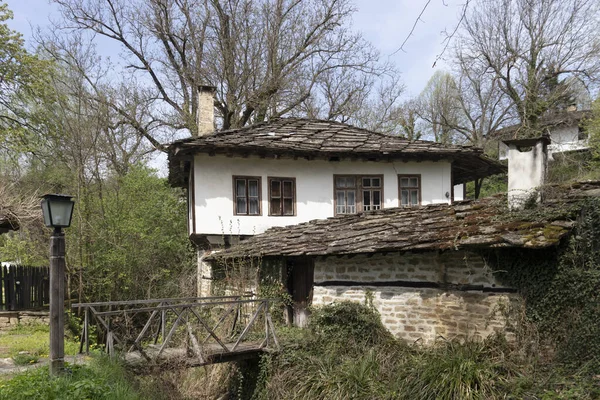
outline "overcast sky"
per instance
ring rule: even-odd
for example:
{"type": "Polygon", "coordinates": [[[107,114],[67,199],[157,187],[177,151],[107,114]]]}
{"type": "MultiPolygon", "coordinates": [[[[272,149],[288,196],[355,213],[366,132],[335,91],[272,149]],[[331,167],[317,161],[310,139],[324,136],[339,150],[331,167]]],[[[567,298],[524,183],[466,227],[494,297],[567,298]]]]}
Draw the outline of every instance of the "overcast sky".
{"type": "MultiPolygon", "coordinates": [[[[464,0],[431,0],[431,1],[416,28],[404,47],[404,51],[400,51],[390,58],[397,65],[407,89],[406,96],[418,95],[435,70],[432,65],[437,55],[442,51],[443,30],[451,31],[456,25],[464,0]]],[[[398,49],[407,36],[427,0],[354,0],[357,10],[354,16],[354,29],[359,31],[380,50],[383,57],[388,57],[398,49]]],[[[9,7],[14,13],[14,20],[8,22],[11,28],[23,34],[26,40],[30,44],[32,26],[46,26],[52,14],[56,18],[56,7],[45,0],[5,0],[9,7]]],[[[444,68],[443,62],[438,62],[436,69],[444,68]]]]}

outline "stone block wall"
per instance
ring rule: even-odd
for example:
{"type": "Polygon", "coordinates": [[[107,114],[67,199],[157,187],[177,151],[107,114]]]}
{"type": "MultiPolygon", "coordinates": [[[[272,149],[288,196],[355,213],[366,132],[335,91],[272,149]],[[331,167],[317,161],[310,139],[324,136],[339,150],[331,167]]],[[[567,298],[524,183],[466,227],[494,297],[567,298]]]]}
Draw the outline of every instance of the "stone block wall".
{"type": "Polygon", "coordinates": [[[325,257],[315,260],[315,282],[312,303],[316,306],[344,300],[364,302],[369,298],[380,313],[384,324],[393,334],[410,342],[417,341],[431,345],[439,336],[448,339],[459,337],[482,338],[494,332],[503,330],[505,325],[504,315],[499,311],[508,303],[518,300],[518,296],[495,279],[493,272],[479,255],[460,251],[450,251],[442,253],[432,252],[418,254],[404,253],[364,255],[352,257],[325,257]]]}
{"type": "Polygon", "coordinates": [[[22,325],[39,324],[49,324],[49,313],[42,311],[0,311],[0,330],[8,330],[20,324],[22,325]]]}

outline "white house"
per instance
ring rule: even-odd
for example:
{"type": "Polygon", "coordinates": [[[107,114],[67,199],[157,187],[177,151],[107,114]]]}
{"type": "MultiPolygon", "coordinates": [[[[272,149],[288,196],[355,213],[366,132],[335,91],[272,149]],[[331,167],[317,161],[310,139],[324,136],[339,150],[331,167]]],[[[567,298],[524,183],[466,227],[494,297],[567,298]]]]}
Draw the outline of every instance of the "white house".
{"type": "Polygon", "coordinates": [[[202,135],[176,141],[169,146],[169,167],[171,184],[188,188],[189,194],[189,235],[197,244],[215,244],[221,242],[224,234],[243,237],[260,233],[271,227],[292,225],[311,220],[394,207],[442,203],[450,204],[454,197],[454,186],[478,178],[502,172],[504,167],[483,155],[480,149],[463,146],[448,146],[426,141],[409,141],[399,137],[369,131],[338,122],[291,118],[275,120],[238,129],[216,132],[201,128],[202,135]]]}
{"type": "Polygon", "coordinates": [[[278,119],[238,129],[213,132],[212,95],[210,88],[201,88],[200,100],[199,136],[179,140],[169,145],[169,178],[172,185],[188,188],[189,210],[188,214],[190,239],[199,247],[199,274],[210,279],[210,272],[204,269],[202,259],[206,250],[260,233],[271,227],[293,225],[313,220],[390,208],[434,204],[451,204],[454,198],[454,186],[479,178],[505,171],[505,167],[484,155],[481,149],[465,146],[448,146],[426,141],[410,141],[400,137],[373,132],[338,122],[295,118],[278,119]]]}
{"type": "MultiPolygon", "coordinates": [[[[550,141],[548,148],[548,155],[551,161],[553,154],[585,150],[589,149],[588,138],[585,131],[584,122],[590,115],[590,110],[584,110],[580,111],[572,110],[564,110],[566,111],[555,112],[542,118],[539,123],[541,131],[539,136],[544,135],[549,137],[550,141]]],[[[514,125],[499,130],[494,133],[494,136],[500,139],[499,144],[499,160],[506,160],[508,156],[508,147],[502,140],[511,140],[521,138],[522,125],[514,125]]]]}

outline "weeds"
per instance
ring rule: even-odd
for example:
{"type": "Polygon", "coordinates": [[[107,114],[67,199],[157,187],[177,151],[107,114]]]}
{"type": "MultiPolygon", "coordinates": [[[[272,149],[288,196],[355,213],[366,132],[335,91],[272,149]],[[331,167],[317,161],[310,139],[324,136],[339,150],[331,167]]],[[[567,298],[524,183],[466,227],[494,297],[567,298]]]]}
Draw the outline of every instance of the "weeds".
{"type": "Polygon", "coordinates": [[[56,399],[73,400],[85,399],[136,400],[142,398],[127,379],[127,374],[121,365],[107,358],[96,358],[89,366],[79,365],[67,365],[65,374],[57,378],[50,377],[48,367],[40,367],[17,375],[10,380],[0,383],[0,400],[52,400],[56,399]]]}

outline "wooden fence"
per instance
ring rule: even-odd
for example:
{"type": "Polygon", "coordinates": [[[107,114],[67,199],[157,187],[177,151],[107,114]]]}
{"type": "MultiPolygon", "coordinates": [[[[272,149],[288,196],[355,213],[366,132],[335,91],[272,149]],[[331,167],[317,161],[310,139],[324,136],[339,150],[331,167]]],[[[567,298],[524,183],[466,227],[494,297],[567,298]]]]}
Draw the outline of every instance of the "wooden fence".
{"type": "Polygon", "coordinates": [[[49,302],[49,267],[37,267],[13,265],[0,267],[0,310],[8,311],[19,310],[29,310],[45,308],[49,302]]]}

